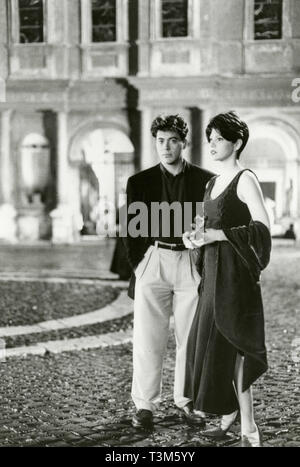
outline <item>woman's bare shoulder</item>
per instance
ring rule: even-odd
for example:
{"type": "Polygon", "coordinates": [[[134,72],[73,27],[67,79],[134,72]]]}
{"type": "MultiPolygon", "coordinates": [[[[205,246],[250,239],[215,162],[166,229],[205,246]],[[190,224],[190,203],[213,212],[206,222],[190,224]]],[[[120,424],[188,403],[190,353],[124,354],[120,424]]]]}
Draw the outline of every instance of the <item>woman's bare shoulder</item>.
{"type": "Polygon", "coordinates": [[[244,202],[255,194],[261,194],[261,190],[258,178],[257,177],[253,172],[249,170],[245,170],[241,175],[238,184],[237,189],[237,193],[240,198],[244,202]]]}
{"type": "Polygon", "coordinates": [[[252,171],[248,169],[245,169],[241,175],[239,181],[240,183],[238,184],[242,187],[245,187],[250,188],[259,187],[259,181],[257,175],[252,171]]]}

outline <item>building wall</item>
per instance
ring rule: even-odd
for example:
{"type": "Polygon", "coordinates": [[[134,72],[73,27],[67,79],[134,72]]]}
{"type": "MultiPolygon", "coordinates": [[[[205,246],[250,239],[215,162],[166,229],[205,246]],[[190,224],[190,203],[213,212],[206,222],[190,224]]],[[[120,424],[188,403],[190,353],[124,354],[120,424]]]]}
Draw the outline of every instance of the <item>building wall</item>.
{"type": "MultiPolygon", "coordinates": [[[[159,0],[118,0],[117,42],[91,44],[89,39],[90,27],[89,0],[47,0],[46,42],[42,44],[19,44],[16,11],[16,0],[0,0],[0,77],[6,83],[6,100],[0,103],[1,121],[0,163],[1,167],[0,182],[2,206],[13,206],[15,213],[10,212],[12,223],[8,234],[0,231],[0,237],[11,236],[14,224],[18,225],[19,212],[24,209],[20,184],[20,142],[26,134],[36,132],[50,140],[51,156],[49,171],[51,180],[46,211],[50,212],[54,207],[69,206],[69,217],[78,216],[78,160],[73,160],[74,143],[93,128],[114,128],[122,130],[132,142],[135,149],[135,170],[151,166],[157,161],[149,129],[153,118],[160,112],[178,112],[184,115],[190,126],[190,142],[186,155],[187,159],[211,169],[215,169],[209,160],[204,131],[209,118],[220,111],[234,108],[254,125],[273,121],[267,128],[276,135],[276,125],[281,126],[294,143],[297,154],[293,167],[296,174],[293,196],[300,198],[300,104],[292,101],[292,80],[300,74],[300,5],[298,0],[283,0],[283,39],[259,41],[253,40],[253,0],[191,0],[189,21],[190,33],[188,38],[161,38],[160,33],[159,0]]],[[[71,219],[68,227],[60,226],[61,240],[70,241],[76,237],[74,224],[71,219]]],[[[300,218],[300,206],[295,202],[297,214],[300,218]]],[[[48,229],[47,236],[55,235],[48,229]]],[[[287,188],[282,187],[282,197],[287,188]]],[[[18,227],[14,235],[19,236],[18,227]]]]}
{"type": "Polygon", "coordinates": [[[128,63],[137,46],[139,53],[138,67],[131,73],[143,76],[189,76],[210,75],[215,73],[236,74],[283,73],[299,71],[300,31],[300,9],[298,0],[284,0],[283,25],[283,38],[279,40],[253,41],[253,0],[190,0],[191,7],[190,36],[186,38],[159,38],[159,20],[157,12],[158,0],[134,0],[118,2],[120,9],[118,25],[118,40],[114,43],[97,43],[91,44],[89,40],[90,22],[89,0],[46,0],[47,10],[46,28],[47,32],[47,42],[43,44],[18,44],[17,33],[17,0],[0,0],[1,20],[0,38],[1,64],[1,76],[5,78],[30,77],[65,79],[104,77],[110,76],[125,77],[130,73],[128,63]],[[138,28],[132,23],[139,20],[138,28]]]}

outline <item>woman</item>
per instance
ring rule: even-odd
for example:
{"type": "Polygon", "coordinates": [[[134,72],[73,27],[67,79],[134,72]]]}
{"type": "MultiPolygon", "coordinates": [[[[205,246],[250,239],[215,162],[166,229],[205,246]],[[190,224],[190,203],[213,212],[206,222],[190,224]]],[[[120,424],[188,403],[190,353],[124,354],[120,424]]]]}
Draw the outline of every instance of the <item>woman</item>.
{"type": "Polygon", "coordinates": [[[241,445],[257,447],[261,445],[260,433],[254,419],[251,386],[256,379],[267,370],[267,359],[264,338],[264,316],[259,281],[260,272],[269,262],[271,242],[269,221],[258,180],[253,172],[242,167],[239,161],[240,156],[247,143],[249,136],[248,126],[233,111],[213,117],[206,130],[212,158],[219,162],[221,175],[214,177],[208,182],[204,199],[204,232],[186,232],[183,237],[185,245],[190,248],[199,247],[198,269],[202,277],[199,294],[199,300],[188,342],[185,390],[185,395],[193,400],[195,409],[208,413],[222,415],[219,429],[205,432],[206,436],[217,438],[223,436],[234,422],[239,409],[241,418],[241,445]]]}

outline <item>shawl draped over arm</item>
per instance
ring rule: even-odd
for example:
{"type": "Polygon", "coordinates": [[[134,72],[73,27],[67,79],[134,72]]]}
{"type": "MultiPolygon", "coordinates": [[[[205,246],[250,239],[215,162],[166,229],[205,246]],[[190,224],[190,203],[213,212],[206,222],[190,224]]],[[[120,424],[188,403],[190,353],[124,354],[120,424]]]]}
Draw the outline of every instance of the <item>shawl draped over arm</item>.
{"type": "Polygon", "coordinates": [[[271,246],[271,238],[269,230],[264,224],[259,221],[250,221],[249,226],[236,227],[223,230],[228,240],[234,249],[239,255],[246,265],[256,281],[259,281],[261,271],[266,268],[270,260],[271,246]]]}

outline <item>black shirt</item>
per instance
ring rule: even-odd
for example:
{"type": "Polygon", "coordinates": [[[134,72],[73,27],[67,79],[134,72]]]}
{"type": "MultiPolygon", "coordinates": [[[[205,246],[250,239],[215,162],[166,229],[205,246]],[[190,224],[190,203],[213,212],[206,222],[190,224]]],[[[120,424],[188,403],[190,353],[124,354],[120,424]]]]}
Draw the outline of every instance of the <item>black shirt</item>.
{"type": "Polygon", "coordinates": [[[186,163],[183,159],[183,166],[181,171],[176,175],[171,174],[162,164],[160,164],[162,183],[162,191],[161,202],[165,202],[169,205],[177,201],[177,205],[174,210],[166,211],[166,214],[160,213],[159,224],[159,235],[153,239],[158,240],[165,243],[182,244],[182,235],[184,232],[183,222],[184,216],[183,206],[184,208],[185,195],[186,163]],[[169,211],[171,215],[167,215],[169,211]]]}

